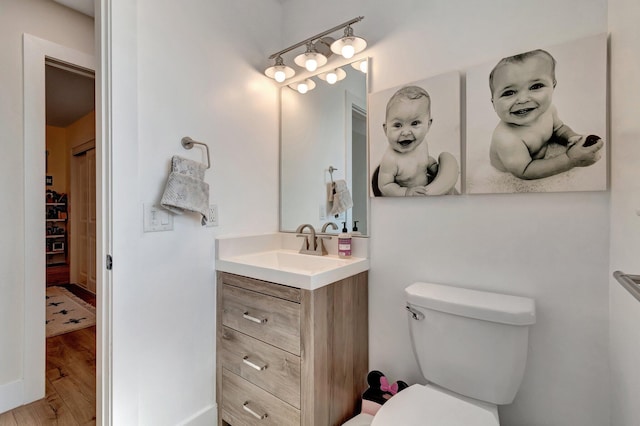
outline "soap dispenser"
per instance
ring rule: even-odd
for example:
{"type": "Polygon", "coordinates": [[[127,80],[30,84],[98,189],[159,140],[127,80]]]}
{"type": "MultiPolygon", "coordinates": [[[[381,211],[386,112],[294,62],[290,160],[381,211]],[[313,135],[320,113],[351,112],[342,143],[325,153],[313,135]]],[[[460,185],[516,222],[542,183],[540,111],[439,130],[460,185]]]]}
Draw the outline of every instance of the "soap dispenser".
{"type": "Polygon", "coordinates": [[[359,235],[362,233],[358,231],[357,223],[360,221],[355,221],[353,222],[352,235],[359,235]]]}
{"type": "Polygon", "coordinates": [[[340,258],[347,258],[351,257],[351,246],[352,240],[351,235],[348,231],[346,226],[346,222],[342,222],[343,226],[342,230],[338,237],[338,254],[340,258]]]}

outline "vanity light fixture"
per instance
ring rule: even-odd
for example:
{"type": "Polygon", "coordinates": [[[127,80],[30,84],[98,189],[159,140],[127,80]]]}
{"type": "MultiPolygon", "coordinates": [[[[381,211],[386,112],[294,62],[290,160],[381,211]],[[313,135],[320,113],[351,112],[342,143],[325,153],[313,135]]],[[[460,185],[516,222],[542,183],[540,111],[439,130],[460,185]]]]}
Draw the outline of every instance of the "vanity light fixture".
{"type": "Polygon", "coordinates": [[[328,72],[319,74],[318,77],[323,80],[330,84],[334,84],[339,81],[343,80],[347,75],[345,71],[341,68],[337,68],[328,72]]]}
{"type": "Polygon", "coordinates": [[[351,63],[351,66],[355,69],[360,71],[366,74],[368,71],[368,62],[367,59],[365,59],[351,63]]]}
{"type": "Polygon", "coordinates": [[[351,25],[360,21],[365,17],[359,16],[314,36],[306,39],[278,52],[272,54],[269,59],[275,59],[275,65],[268,67],[265,71],[265,75],[276,80],[278,82],[283,82],[295,75],[295,71],[291,68],[285,65],[282,55],[295,49],[301,46],[306,46],[306,51],[298,55],[294,58],[294,62],[301,67],[304,67],[307,71],[312,72],[326,64],[329,56],[334,53],[338,53],[349,59],[366,48],[367,44],[365,40],[359,37],[354,37],[351,25]],[[337,40],[325,36],[344,28],[344,36],[337,40]]]}
{"type": "Polygon", "coordinates": [[[265,75],[275,80],[280,83],[284,82],[285,80],[294,76],[296,71],[292,68],[285,65],[282,57],[278,55],[275,59],[275,64],[265,70],[265,75]]]}
{"type": "Polygon", "coordinates": [[[333,42],[331,46],[333,53],[342,55],[346,59],[350,59],[356,54],[362,52],[366,47],[368,43],[364,39],[353,35],[353,30],[349,24],[345,29],[343,37],[333,42]]]}
{"type": "Polygon", "coordinates": [[[306,79],[299,82],[290,84],[289,87],[297,91],[301,94],[304,94],[311,90],[313,90],[316,86],[315,82],[311,79],[306,79]]]}

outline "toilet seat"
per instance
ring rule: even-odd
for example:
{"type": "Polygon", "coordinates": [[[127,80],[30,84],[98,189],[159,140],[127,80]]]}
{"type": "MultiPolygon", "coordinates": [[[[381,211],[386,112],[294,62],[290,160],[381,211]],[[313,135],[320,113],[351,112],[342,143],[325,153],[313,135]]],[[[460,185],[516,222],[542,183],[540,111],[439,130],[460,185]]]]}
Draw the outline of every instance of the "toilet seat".
{"type": "Polygon", "coordinates": [[[450,393],[443,389],[430,385],[413,385],[394,396],[382,406],[373,419],[371,426],[458,426],[462,425],[469,426],[499,426],[497,406],[450,393]]]}

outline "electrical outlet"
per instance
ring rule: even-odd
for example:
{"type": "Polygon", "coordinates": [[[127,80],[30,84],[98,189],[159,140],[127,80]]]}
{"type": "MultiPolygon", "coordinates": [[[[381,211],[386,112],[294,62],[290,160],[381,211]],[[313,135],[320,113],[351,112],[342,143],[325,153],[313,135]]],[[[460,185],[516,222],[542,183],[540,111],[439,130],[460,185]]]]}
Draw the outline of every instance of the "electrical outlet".
{"type": "Polygon", "coordinates": [[[209,205],[207,220],[207,227],[211,227],[218,226],[218,210],[217,205],[213,204],[209,205]]]}

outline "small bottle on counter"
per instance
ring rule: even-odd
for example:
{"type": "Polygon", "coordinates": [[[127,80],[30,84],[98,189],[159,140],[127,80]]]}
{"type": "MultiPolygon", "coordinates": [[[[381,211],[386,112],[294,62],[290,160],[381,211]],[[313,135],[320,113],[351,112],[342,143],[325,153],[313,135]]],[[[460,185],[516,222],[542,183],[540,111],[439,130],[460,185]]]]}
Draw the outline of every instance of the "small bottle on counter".
{"type": "Polygon", "coordinates": [[[342,232],[338,236],[338,254],[340,258],[347,258],[351,257],[351,246],[352,240],[351,235],[348,231],[346,227],[346,222],[342,222],[343,224],[342,232]]]}

